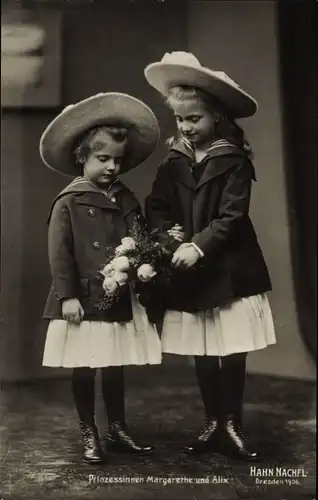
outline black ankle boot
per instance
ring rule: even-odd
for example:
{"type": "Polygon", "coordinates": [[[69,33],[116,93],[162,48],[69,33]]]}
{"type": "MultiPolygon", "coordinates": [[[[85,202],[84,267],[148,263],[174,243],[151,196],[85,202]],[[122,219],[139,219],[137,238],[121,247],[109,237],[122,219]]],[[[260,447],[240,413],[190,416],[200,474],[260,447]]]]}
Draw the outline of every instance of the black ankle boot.
{"type": "Polygon", "coordinates": [[[218,447],[219,425],[217,417],[211,419],[207,419],[205,425],[199,435],[196,441],[191,445],[186,447],[185,450],[188,453],[202,453],[210,451],[217,451],[218,447]]]}
{"type": "Polygon", "coordinates": [[[220,439],[220,445],[219,452],[222,454],[231,458],[235,458],[247,461],[254,461],[259,459],[258,453],[249,449],[247,438],[243,433],[241,425],[243,408],[243,399],[245,383],[246,363],[246,353],[237,353],[222,358],[222,411],[220,439]]]}
{"type": "Polygon", "coordinates": [[[136,443],[133,439],[127,432],[126,428],[119,422],[111,422],[109,429],[109,433],[107,439],[107,446],[108,450],[110,450],[127,453],[146,454],[150,454],[153,450],[153,446],[142,446],[136,443]]]}
{"type": "Polygon", "coordinates": [[[101,450],[97,428],[96,428],[95,424],[89,425],[80,420],[80,425],[82,436],[82,440],[84,449],[83,460],[88,463],[93,464],[101,463],[105,461],[105,457],[101,450]]]}
{"type": "Polygon", "coordinates": [[[222,428],[219,451],[222,454],[231,458],[235,458],[247,461],[257,461],[259,458],[259,454],[255,451],[251,450],[248,445],[247,438],[244,434],[241,428],[240,423],[240,419],[233,414],[229,414],[224,417],[222,428]]]}

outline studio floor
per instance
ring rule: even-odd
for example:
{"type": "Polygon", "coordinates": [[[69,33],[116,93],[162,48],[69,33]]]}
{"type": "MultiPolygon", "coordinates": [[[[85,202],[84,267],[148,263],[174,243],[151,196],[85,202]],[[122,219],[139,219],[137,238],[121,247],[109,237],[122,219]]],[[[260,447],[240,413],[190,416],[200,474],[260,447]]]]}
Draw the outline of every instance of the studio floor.
{"type": "MultiPolygon", "coordinates": [[[[316,494],[315,467],[315,436],[316,430],[315,385],[308,382],[286,380],[254,375],[248,375],[245,402],[245,428],[249,430],[251,441],[262,451],[263,459],[257,466],[262,469],[281,467],[285,469],[302,469],[306,477],[282,478],[282,484],[258,484],[248,465],[213,454],[190,458],[181,449],[194,438],[202,423],[202,408],[192,366],[164,366],[127,369],[127,417],[130,433],[140,440],[156,446],[153,456],[143,457],[132,455],[109,454],[107,463],[96,467],[81,463],[81,447],[76,414],[74,409],[69,380],[52,379],[20,384],[3,384],[1,392],[1,500],[130,500],[134,499],[201,500],[267,499],[274,500],[313,500],[316,494]]],[[[102,438],[106,436],[107,422],[101,399],[97,393],[97,420],[102,438]]]]}

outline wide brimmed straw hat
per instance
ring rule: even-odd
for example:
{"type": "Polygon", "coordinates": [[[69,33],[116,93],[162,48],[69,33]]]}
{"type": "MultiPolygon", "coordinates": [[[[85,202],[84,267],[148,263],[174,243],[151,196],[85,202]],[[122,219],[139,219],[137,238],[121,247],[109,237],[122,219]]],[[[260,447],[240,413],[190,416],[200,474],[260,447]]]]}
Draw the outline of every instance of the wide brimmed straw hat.
{"type": "Polygon", "coordinates": [[[172,87],[180,85],[197,87],[212,95],[224,104],[231,114],[233,118],[240,118],[252,116],[257,110],[257,103],[254,98],[247,93],[234,81],[225,73],[221,71],[214,71],[202,66],[199,61],[193,54],[185,52],[173,52],[165,54],[160,62],[156,62],[148,65],[145,70],[145,76],[150,85],[163,95],[167,96],[169,91],[172,87]]]}
{"type": "Polygon", "coordinates": [[[135,167],[147,159],[157,146],[160,134],[158,121],[150,108],[141,101],[127,94],[111,92],[98,94],[72,105],[68,106],[51,122],[42,135],[40,142],[40,154],[43,161],[48,167],[65,174],[74,176],[82,174],[81,166],[76,163],[74,152],[77,141],[82,134],[94,127],[104,125],[128,127],[128,138],[127,153],[120,173],[126,172],[135,167]]]}

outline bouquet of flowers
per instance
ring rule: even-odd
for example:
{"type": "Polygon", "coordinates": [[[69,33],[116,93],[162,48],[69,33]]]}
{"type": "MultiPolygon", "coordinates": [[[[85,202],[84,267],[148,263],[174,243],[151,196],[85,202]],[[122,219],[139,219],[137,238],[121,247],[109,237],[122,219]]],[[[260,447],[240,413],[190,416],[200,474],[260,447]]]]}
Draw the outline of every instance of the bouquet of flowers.
{"type": "Polygon", "coordinates": [[[99,304],[99,308],[105,310],[110,308],[119,299],[122,294],[130,285],[134,287],[137,293],[143,287],[138,285],[148,284],[152,282],[157,285],[167,283],[170,276],[170,258],[165,246],[161,245],[158,241],[157,230],[148,231],[146,227],[142,227],[136,220],[128,236],[122,239],[120,245],[113,249],[109,249],[109,260],[100,272],[103,277],[102,285],[105,293],[103,300],[99,304]]]}

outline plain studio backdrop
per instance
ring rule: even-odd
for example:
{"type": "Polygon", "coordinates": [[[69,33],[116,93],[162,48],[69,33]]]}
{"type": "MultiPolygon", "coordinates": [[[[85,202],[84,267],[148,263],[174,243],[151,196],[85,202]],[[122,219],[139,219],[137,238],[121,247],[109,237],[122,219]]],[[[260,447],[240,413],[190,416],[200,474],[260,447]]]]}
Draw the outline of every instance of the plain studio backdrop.
{"type": "MultiPolygon", "coordinates": [[[[49,121],[65,106],[95,93],[111,91],[127,92],[146,101],[157,114],[163,132],[160,147],[152,158],[124,179],[142,202],[150,189],[160,160],[165,153],[164,139],[173,131],[173,118],[153,89],[147,85],[142,71],[148,63],[161,59],[164,53],[179,50],[192,51],[204,65],[226,72],[259,101],[259,111],[253,118],[241,121],[254,150],[258,183],[254,184],[251,214],[272,277],[273,291],[269,294],[277,332],[277,345],[249,356],[249,372],[307,379],[315,379],[315,365],[308,349],[314,353],[314,334],[315,256],[315,188],[313,148],[309,130],[311,85],[311,47],[306,45],[313,33],[310,24],[297,26],[292,14],[287,25],[288,2],[262,1],[176,1],[157,2],[149,0],[123,1],[30,2],[36,11],[46,9],[44,20],[56,15],[50,9],[57,10],[62,22],[59,43],[61,52],[55,60],[59,73],[55,75],[57,103],[33,101],[26,107],[3,103],[2,123],[1,194],[1,379],[6,380],[24,380],[65,374],[64,370],[52,370],[41,367],[46,324],[41,318],[50,282],[47,254],[47,232],[46,219],[52,199],[69,180],[50,171],[41,162],[38,151],[39,137],[49,121]]],[[[311,11],[312,2],[299,2],[300,9],[311,11]]]]}

